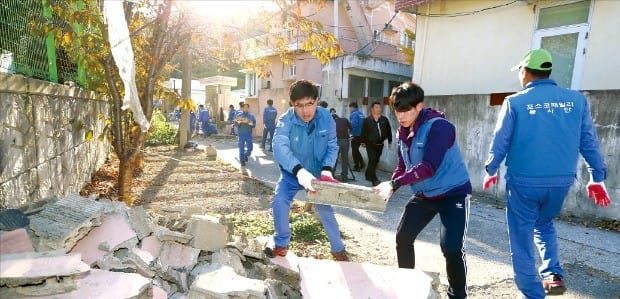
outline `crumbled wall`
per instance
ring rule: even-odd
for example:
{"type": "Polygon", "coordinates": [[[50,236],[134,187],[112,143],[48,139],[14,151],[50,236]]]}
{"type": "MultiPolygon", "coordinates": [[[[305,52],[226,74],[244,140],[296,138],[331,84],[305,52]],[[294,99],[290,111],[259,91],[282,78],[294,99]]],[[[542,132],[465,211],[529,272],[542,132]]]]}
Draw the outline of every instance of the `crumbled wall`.
{"type": "Polygon", "coordinates": [[[104,115],[108,115],[109,103],[93,93],[79,88],[56,84],[16,75],[0,74],[0,208],[16,208],[31,204],[47,197],[55,196],[62,197],[70,193],[79,191],[97,169],[105,160],[109,151],[109,142],[96,139],[103,131],[105,119],[104,115]],[[85,139],[89,130],[93,130],[93,138],[88,143],[85,139]]]}

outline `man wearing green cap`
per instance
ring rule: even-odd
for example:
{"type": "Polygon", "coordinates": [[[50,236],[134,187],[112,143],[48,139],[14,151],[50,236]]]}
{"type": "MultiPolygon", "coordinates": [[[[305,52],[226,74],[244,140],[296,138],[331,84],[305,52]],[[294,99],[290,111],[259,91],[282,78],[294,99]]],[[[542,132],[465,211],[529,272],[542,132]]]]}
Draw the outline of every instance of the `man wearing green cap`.
{"type": "Polygon", "coordinates": [[[526,298],[544,298],[546,294],[561,294],[567,289],[562,281],[564,273],[559,261],[557,239],[553,221],[560,211],[565,198],[576,177],[576,169],[579,152],[586,159],[591,181],[587,185],[588,197],[593,198],[596,205],[605,207],[611,203],[604,184],[606,168],[596,131],[590,113],[589,104],[585,97],[577,91],[558,87],[555,81],[549,78],[553,66],[550,53],[543,49],[535,49],[528,52],[514,70],[518,70],[518,76],[523,90],[505,99],[499,114],[488,157],[483,185],[484,191],[497,182],[497,172],[501,162],[506,158],[506,212],[515,284],[526,298]],[[538,249],[542,262],[537,272],[533,242],[538,249]]]}

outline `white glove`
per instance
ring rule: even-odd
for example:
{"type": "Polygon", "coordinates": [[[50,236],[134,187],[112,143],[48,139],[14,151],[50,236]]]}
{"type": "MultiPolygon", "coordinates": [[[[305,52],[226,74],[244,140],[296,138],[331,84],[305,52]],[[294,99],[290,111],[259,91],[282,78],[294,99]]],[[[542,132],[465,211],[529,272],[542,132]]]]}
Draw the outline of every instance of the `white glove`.
{"type": "Polygon", "coordinates": [[[331,171],[330,171],[325,170],[321,171],[320,181],[326,181],[328,182],[339,183],[339,181],[335,179],[332,175],[331,171]]]}
{"type": "Polygon", "coordinates": [[[301,185],[307,190],[311,192],[316,192],[316,190],[312,187],[311,182],[311,181],[316,179],[312,174],[302,167],[297,173],[296,177],[297,177],[299,184],[301,185]]]}
{"type": "Polygon", "coordinates": [[[393,192],[393,188],[391,182],[389,181],[385,181],[374,187],[373,188],[375,191],[375,193],[382,197],[384,201],[388,201],[393,192]]]}

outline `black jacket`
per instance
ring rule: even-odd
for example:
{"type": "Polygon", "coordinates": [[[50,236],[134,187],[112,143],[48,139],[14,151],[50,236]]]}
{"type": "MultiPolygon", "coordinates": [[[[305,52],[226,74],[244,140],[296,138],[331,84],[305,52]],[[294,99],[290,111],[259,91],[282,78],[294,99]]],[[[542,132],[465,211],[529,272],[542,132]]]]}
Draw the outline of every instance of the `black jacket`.
{"type": "Polygon", "coordinates": [[[353,129],[352,128],[350,121],[346,118],[341,118],[334,114],[332,116],[336,124],[337,139],[348,139],[350,138],[349,131],[353,129]]]}
{"type": "Polygon", "coordinates": [[[370,114],[364,121],[362,125],[362,133],[361,135],[363,143],[370,144],[383,145],[384,141],[387,139],[390,144],[392,143],[392,136],[391,127],[387,118],[381,115],[377,122],[370,114]]]}

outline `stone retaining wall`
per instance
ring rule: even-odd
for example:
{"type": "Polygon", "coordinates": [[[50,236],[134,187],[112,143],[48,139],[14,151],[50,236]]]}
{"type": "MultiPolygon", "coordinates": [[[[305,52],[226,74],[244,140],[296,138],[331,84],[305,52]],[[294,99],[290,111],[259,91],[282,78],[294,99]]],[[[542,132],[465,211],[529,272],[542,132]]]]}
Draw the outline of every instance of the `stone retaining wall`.
{"type": "Polygon", "coordinates": [[[63,197],[70,193],[79,191],[92,175],[104,162],[109,152],[109,142],[96,140],[102,132],[109,109],[109,103],[93,93],[79,88],[56,84],[16,75],[0,74],[0,209],[22,207],[52,196],[63,197]],[[86,136],[91,129],[94,137],[87,143],[86,136]]]}

